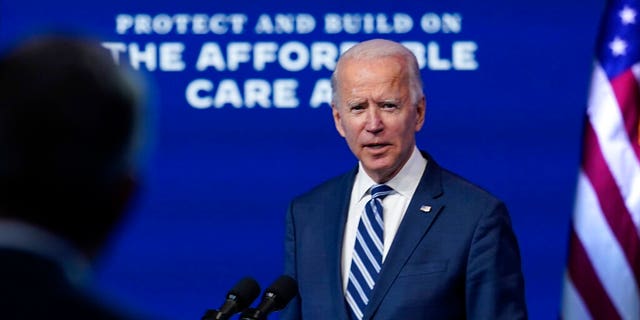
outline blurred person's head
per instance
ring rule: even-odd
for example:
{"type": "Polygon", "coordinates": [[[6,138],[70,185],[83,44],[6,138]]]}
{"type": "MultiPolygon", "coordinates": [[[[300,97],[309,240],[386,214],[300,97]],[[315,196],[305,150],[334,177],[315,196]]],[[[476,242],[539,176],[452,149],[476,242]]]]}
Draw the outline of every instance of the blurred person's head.
{"type": "Polygon", "coordinates": [[[138,91],[126,74],[97,42],[62,36],[36,37],[5,53],[0,60],[0,218],[26,222],[47,230],[67,240],[89,255],[95,254],[125,210],[134,186],[133,147],[139,113],[138,91]]]}
{"type": "Polygon", "coordinates": [[[409,159],[416,145],[415,136],[424,123],[426,106],[418,64],[412,52],[399,43],[381,39],[374,39],[357,44],[340,56],[332,77],[332,87],[333,93],[332,110],[336,129],[346,141],[353,154],[357,157],[366,173],[377,183],[385,183],[394,177],[409,159]]]}

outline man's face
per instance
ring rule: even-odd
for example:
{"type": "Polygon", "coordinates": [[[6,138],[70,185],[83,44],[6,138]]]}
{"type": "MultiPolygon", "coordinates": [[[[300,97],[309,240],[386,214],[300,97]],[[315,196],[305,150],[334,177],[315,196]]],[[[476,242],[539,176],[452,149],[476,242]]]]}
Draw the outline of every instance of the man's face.
{"type": "Polygon", "coordinates": [[[351,150],[360,161],[369,176],[379,183],[383,183],[394,177],[410,157],[415,143],[415,134],[423,126],[425,111],[425,102],[424,97],[414,105],[411,100],[408,77],[399,57],[386,57],[384,58],[360,60],[353,59],[344,61],[338,72],[338,100],[333,107],[333,116],[337,130],[346,140],[351,150]]]}

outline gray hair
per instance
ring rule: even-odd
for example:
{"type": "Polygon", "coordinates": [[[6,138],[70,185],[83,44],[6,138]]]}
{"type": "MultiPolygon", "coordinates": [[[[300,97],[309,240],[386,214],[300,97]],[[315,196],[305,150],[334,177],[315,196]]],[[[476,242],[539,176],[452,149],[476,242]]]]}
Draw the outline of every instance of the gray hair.
{"type": "Polygon", "coordinates": [[[415,56],[411,51],[401,44],[393,41],[382,39],[373,39],[367,41],[361,42],[350,48],[341,55],[331,76],[332,98],[333,104],[337,105],[339,100],[338,93],[339,81],[338,74],[344,61],[351,60],[359,60],[357,59],[368,60],[389,57],[400,57],[408,69],[407,71],[409,78],[409,87],[412,104],[415,104],[424,97],[422,80],[417,60],[415,56]]]}

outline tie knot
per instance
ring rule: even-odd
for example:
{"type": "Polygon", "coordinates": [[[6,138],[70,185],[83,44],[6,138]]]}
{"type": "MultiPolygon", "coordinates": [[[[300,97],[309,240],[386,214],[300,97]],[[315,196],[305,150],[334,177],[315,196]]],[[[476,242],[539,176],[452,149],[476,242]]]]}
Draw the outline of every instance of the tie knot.
{"type": "Polygon", "coordinates": [[[372,199],[378,199],[383,200],[385,197],[393,192],[392,188],[386,185],[382,184],[378,185],[374,185],[371,189],[371,193],[372,199]]]}

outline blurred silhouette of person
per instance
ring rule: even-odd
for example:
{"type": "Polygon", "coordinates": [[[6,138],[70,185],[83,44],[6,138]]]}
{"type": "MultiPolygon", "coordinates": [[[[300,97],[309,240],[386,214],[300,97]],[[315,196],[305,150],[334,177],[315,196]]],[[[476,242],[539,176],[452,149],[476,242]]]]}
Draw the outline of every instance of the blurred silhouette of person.
{"type": "Polygon", "coordinates": [[[139,91],[130,77],[118,66],[99,43],[68,36],[52,35],[33,38],[6,52],[0,59],[0,319],[130,319],[137,318],[100,298],[87,283],[88,266],[124,214],[134,188],[134,145],[139,133],[138,122],[140,114],[139,91]]]}

